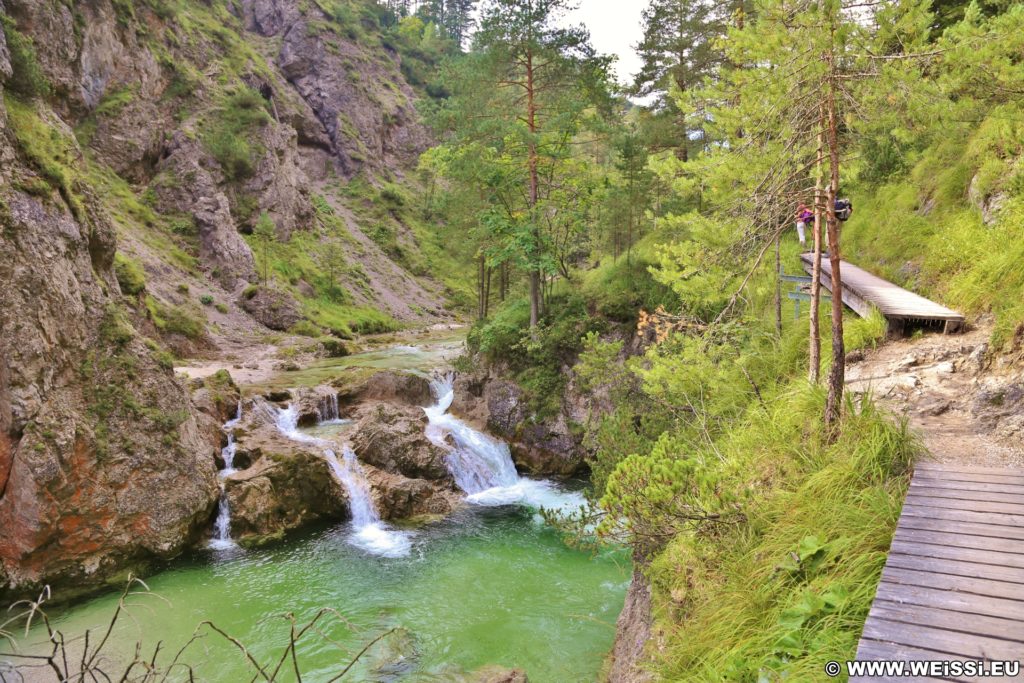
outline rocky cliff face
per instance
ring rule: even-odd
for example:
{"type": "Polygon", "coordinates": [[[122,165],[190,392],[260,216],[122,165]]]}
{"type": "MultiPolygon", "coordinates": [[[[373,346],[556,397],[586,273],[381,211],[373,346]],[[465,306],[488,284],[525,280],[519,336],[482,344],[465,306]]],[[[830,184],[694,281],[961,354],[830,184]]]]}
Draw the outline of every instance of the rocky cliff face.
{"type": "MultiPolygon", "coordinates": [[[[2,0],[0,44],[0,393],[0,594],[22,596],[49,582],[62,598],[117,577],[127,568],[177,554],[208,530],[218,498],[215,458],[220,449],[221,408],[193,399],[171,369],[166,349],[204,349],[231,329],[205,329],[198,291],[223,304],[227,322],[249,317],[240,307],[240,291],[257,279],[257,261],[245,236],[264,212],[273,223],[280,243],[301,237],[307,252],[326,240],[345,245],[341,280],[352,304],[378,303],[384,312],[406,320],[434,320],[442,304],[434,283],[412,276],[359,230],[357,216],[346,214],[345,182],[359,173],[372,192],[378,176],[396,177],[428,142],[393,52],[374,53],[350,35],[315,2],[276,0],[206,3],[34,0],[2,0]]],[[[324,293],[309,284],[306,273],[252,299],[289,314],[282,327],[301,319],[324,293]]],[[[314,512],[334,516],[344,504],[335,496],[332,508],[314,512]]],[[[304,254],[312,268],[324,259],[315,252],[304,254]]],[[[261,481],[275,482],[273,471],[264,469],[261,481]]]]}
{"type": "MultiPolygon", "coordinates": [[[[416,95],[402,77],[397,53],[359,40],[360,25],[344,25],[324,9],[328,4],[288,0],[244,0],[238,3],[186,4],[100,1],[72,4],[54,0],[7,0],[7,10],[17,31],[34,42],[36,60],[53,93],[47,100],[60,122],[68,127],[92,163],[84,175],[99,190],[121,233],[120,249],[142,263],[153,282],[146,293],[166,300],[180,282],[214,280],[234,303],[242,287],[257,280],[254,255],[241,233],[250,233],[260,214],[268,214],[282,243],[299,232],[315,243],[343,243],[345,267],[332,266],[351,303],[377,308],[402,321],[432,321],[444,316],[439,285],[412,275],[368,235],[357,214],[380,182],[403,176],[430,142],[414,106],[416,95]],[[352,197],[345,184],[358,174],[364,196],[352,197]]],[[[324,293],[292,281],[280,284],[280,297],[316,299],[324,293]]],[[[314,253],[309,268],[323,268],[326,257],[314,253]]]]}
{"type": "Polygon", "coordinates": [[[47,581],[57,588],[95,585],[126,567],[177,554],[204,529],[217,496],[213,456],[217,443],[211,443],[204,425],[209,418],[197,411],[171,370],[158,363],[128,319],[113,270],[115,231],[104,211],[87,192],[47,185],[5,116],[0,122],[0,278],[0,413],[0,555],[7,592],[22,595],[47,581]]]}

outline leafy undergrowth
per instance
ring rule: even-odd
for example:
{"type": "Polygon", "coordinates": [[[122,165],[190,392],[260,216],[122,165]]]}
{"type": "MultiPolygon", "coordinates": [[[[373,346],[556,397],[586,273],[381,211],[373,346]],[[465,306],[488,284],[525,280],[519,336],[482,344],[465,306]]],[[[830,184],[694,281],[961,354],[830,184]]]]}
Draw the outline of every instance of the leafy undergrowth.
{"type": "Polygon", "coordinates": [[[717,457],[728,466],[719,485],[746,498],[744,521],[709,534],[680,534],[654,559],[649,570],[655,596],[656,632],[661,632],[659,646],[650,648],[658,671],[666,680],[695,681],[825,680],[824,663],[854,657],[858,637],[872,601],[908,483],[910,467],[918,447],[904,425],[897,424],[866,401],[857,408],[848,404],[842,437],[834,446],[821,446],[820,417],[823,393],[804,387],[782,395],[769,409],[753,409],[745,423],[716,443],[717,457]]]}

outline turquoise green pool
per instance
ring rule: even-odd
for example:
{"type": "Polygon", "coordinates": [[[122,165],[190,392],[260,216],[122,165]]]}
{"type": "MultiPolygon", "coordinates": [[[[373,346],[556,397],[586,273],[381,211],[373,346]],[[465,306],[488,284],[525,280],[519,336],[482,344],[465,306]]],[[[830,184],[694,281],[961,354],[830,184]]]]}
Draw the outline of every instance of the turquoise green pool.
{"type": "MultiPolygon", "coordinates": [[[[419,681],[458,680],[459,674],[491,664],[525,669],[532,683],[594,681],[613,642],[615,621],[621,609],[631,569],[624,554],[609,552],[595,556],[568,548],[528,510],[514,507],[486,508],[470,507],[442,522],[415,530],[415,548],[408,558],[388,559],[366,555],[346,542],[346,525],[315,531],[272,548],[226,556],[206,554],[176,564],[147,579],[150,589],[165,600],[149,596],[133,597],[130,618],[121,621],[113,654],[132,650],[137,639],[150,645],[162,639],[166,651],[176,650],[187,641],[200,621],[209,620],[245,644],[260,661],[269,662],[287,645],[288,623],[276,616],[290,611],[303,622],[323,607],[335,608],[350,623],[348,627],[332,616],[323,622],[324,634],[304,637],[298,650],[304,681],[327,681],[337,674],[360,648],[379,634],[397,629],[372,647],[343,681],[419,681]]],[[[189,649],[184,659],[195,667],[197,680],[227,682],[251,680],[253,672],[240,653],[218,637],[208,635],[189,649]]],[[[106,625],[118,596],[107,595],[66,610],[55,619],[54,625],[69,635],[106,625]]],[[[296,680],[290,673],[279,680],[296,680]]]]}

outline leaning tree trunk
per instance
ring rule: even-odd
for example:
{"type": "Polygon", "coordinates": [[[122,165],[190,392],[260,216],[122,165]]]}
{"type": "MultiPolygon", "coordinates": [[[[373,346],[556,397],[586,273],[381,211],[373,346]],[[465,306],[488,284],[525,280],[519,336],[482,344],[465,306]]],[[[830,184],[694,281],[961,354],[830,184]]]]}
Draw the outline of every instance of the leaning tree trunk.
{"type": "MultiPolygon", "coordinates": [[[[838,128],[835,93],[835,82],[830,78],[828,83],[827,102],[828,125],[827,129],[830,169],[830,181],[828,191],[827,227],[831,273],[832,304],[831,311],[832,359],[828,377],[828,393],[825,412],[825,423],[827,439],[832,443],[838,438],[845,379],[845,352],[843,334],[843,311],[841,275],[840,226],[835,213],[835,204],[839,188],[839,165],[838,128]]],[[[834,63],[829,65],[834,70],[834,63]]]]}
{"type": "Polygon", "coordinates": [[[817,384],[820,377],[821,347],[819,327],[821,278],[822,236],[822,213],[825,208],[823,169],[824,141],[824,131],[825,119],[823,106],[819,106],[818,143],[816,165],[816,178],[814,206],[812,275],[810,296],[809,379],[811,383],[817,384]]]}
{"type": "Polygon", "coordinates": [[[775,241],[775,288],[774,297],[775,323],[777,335],[781,338],[783,330],[782,325],[782,301],[781,258],[780,249],[781,235],[777,235],[775,241]]]}

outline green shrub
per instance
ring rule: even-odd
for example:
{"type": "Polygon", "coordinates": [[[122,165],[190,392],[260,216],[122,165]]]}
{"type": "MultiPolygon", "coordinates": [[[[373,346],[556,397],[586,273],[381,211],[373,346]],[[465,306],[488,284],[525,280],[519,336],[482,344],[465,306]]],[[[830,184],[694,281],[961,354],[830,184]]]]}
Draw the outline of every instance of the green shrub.
{"type": "Polygon", "coordinates": [[[121,310],[116,306],[111,304],[106,307],[99,331],[101,340],[106,345],[111,345],[118,348],[125,347],[134,337],[135,331],[125,319],[121,310]]]}
{"type": "Polygon", "coordinates": [[[244,180],[253,174],[258,156],[262,153],[262,147],[257,143],[251,144],[249,140],[258,139],[255,130],[270,123],[271,118],[266,109],[266,102],[260,94],[251,88],[245,87],[226,98],[221,108],[216,112],[203,137],[204,144],[221,166],[228,180],[244,180]]]}
{"type": "Polygon", "coordinates": [[[45,96],[50,94],[51,86],[40,66],[37,58],[34,44],[31,38],[19,32],[13,19],[5,14],[0,14],[0,26],[5,34],[12,70],[12,74],[6,83],[6,87],[12,91],[27,97],[45,96]]]}
{"type": "Polygon", "coordinates": [[[315,324],[308,320],[300,320],[291,327],[289,331],[293,334],[310,337],[320,337],[324,332],[315,324]]]}
{"type": "Polygon", "coordinates": [[[384,203],[396,208],[404,206],[406,199],[404,191],[400,188],[392,183],[388,183],[380,190],[379,197],[384,203]]]}
{"type": "Polygon", "coordinates": [[[139,294],[146,289],[146,279],[144,270],[138,263],[121,252],[116,252],[114,262],[115,275],[123,294],[135,296],[139,294]]]}
{"type": "Polygon", "coordinates": [[[847,351],[870,348],[874,348],[885,339],[888,327],[885,317],[876,309],[872,309],[871,314],[866,318],[847,319],[844,324],[844,345],[847,351]]]}
{"type": "Polygon", "coordinates": [[[150,320],[159,331],[166,334],[177,334],[190,339],[200,339],[205,333],[205,322],[200,311],[194,312],[185,307],[163,304],[151,296],[147,296],[145,301],[150,320]]]}
{"type": "Polygon", "coordinates": [[[350,352],[346,345],[340,340],[336,338],[328,336],[322,336],[316,339],[328,357],[335,358],[348,356],[350,352]]]}
{"type": "Polygon", "coordinates": [[[255,166],[253,149],[245,139],[232,132],[221,130],[209,134],[205,141],[210,152],[220,165],[228,180],[243,180],[251,177],[255,170],[255,166]]]}
{"type": "Polygon", "coordinates": [[[227,314],[229,312],[229,308],[226,304],[218,302],[214,306],[217,311],[223,314],[227,314]]]}
{"type": "Polygon", "coordinates": [[[212,295],[204,294],[199,297],[200,302],[205,306],[210,306],[214,304],[214,299],[212,295]]]}

